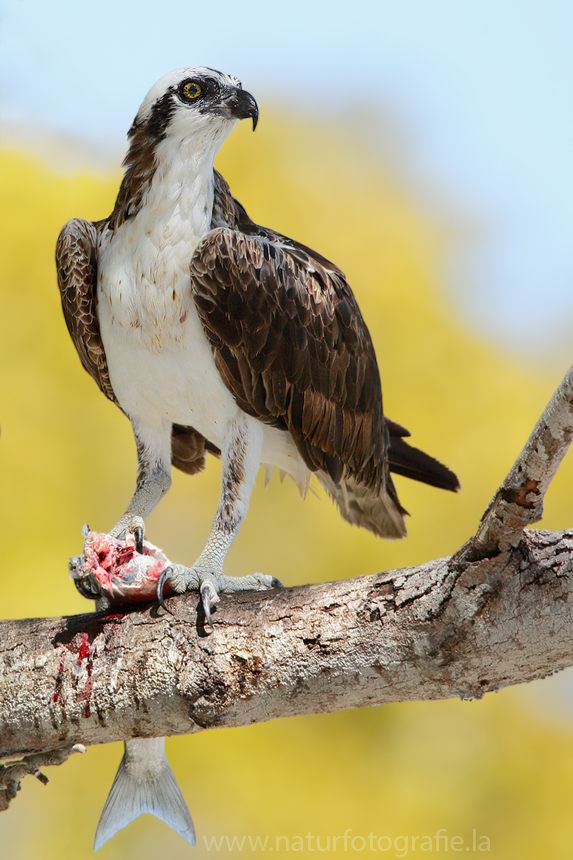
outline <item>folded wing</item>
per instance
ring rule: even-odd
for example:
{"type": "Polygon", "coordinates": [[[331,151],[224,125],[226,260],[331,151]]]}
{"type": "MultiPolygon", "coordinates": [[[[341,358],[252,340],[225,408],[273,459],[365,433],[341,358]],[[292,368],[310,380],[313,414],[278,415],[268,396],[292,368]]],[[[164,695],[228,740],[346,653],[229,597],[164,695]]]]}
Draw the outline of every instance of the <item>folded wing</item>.
{"type": "Polygon", "coordinates": [[[336,484],[346,475],[377,491],[383,486],[386,472],[381,387],[373,344],[353,295],[341,271],[308,248],[250,223],[250,232],[221,227],[211,231],[199,245],[191,261],[191,282],[193,296],[221,375],[242,409],[264,422],[290,432],[305,463],[313,471],[325,471],[336,484]]]}

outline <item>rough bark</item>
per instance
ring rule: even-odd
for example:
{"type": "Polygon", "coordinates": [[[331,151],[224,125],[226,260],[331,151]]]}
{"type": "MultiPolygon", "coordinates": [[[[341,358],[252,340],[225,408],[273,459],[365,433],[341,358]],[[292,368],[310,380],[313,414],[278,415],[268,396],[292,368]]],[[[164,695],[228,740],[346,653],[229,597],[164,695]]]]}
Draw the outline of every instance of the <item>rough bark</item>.
{"type": "MultiPolygon", "coordinates": [[[[573,664],[573,531],[558,533],[522,529],[540,518],[543,496],[573,436],[573,367],[568,373],[485,514],[477,534],[456,555],[417,567],[349,580],[261,593],[242,593],[220,601],[209,636],[202,624],[195,594],[169,601],[173,615],[166,615],[154,605],[124,614],[96,613],[64,618],[0,622],[0,758],[21,756],[129,738],[189,733],[212,727],[241,725],[281,717],[408,700],[481,697],[485,692],[543,677],[573,664]]],[[[39,768],[34,758],[26,773],[39,768]]]]}
{"type": "Polygon", "coordinates": [[[544,496],[570,445],[573,437],[573,366],[565,376],[540,418],[516,461],[485,512],[479,529],[473,541],[475,552],[482,555],[487,555],[511,545],[517,541],[523,528],[542,519],[544,496]]]}

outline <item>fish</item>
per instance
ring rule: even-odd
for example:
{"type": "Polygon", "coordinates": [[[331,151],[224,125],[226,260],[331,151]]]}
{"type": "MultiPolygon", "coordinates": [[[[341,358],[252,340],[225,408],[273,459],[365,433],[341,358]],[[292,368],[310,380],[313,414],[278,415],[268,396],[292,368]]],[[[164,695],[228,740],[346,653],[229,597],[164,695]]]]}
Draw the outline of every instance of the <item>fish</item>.
{"type": "Polygon", "coordinates": [[[148,541],[142,542],[142,552],[137,552],[135,535],[127,532],[125,540],[116,539],[108,534],[91,531],[87,525],[83,530],[84,540],[84,550],[82,556],[72,558],[70,562],[70,577],[82,595],[90,599],[96,599],[102,603],[98,608],[110,608],[118,605],[142,602],[151,602],[158,599],[158,583],[162,585],[161,590],[162,595],[168,597],[174,594],[167,580],[162,584],[162,578],[173,566],[163,552],[148,541]]]}
{"type": "MultiPolygon", "coordinates": [[[[94,841],[94,851],[134,819],[145,813],[153,814],[177,832],[192,845],[196,844],[194,823],[166,756],[164,738],[135,738],[125,741],[125,751],[98,823],[94,841]]],[[[143,541],[141,553],[136,549],[136,537],[128,532],[124,541],[103,533],[95,532],[84,526],[84,554],[70,559],[70,576],[83,596],[96,601],[96,609],[106,611],[118,606],[158,600],[166,608],[161,596],[169,596],[173,593],[165,579],[173,565],[162,551],[147,541],[143,541]]]]}

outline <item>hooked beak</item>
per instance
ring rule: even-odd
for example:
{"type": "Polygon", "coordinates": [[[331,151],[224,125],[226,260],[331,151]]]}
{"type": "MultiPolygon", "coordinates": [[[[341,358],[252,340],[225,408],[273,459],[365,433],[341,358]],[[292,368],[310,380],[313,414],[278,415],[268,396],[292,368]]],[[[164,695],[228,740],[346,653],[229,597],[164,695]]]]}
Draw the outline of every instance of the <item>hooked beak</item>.
{"type": "Polygon", "coordinates": [[[257,104],[253,96],[248,92],[242,89],[234,88],[230,88],[228,92],[222,101],[220,108],[220,113],[224,116],[234,119],[241,119],[252,118],[253,132],[257,125],[259,113],[257,104]]]}

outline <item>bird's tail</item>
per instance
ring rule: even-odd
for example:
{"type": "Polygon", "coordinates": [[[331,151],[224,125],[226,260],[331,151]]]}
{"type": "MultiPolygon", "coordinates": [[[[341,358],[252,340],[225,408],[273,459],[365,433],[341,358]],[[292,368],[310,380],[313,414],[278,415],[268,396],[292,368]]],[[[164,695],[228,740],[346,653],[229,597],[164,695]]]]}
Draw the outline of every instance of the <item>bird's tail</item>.
{"type": "Polygon", "coordinates": [[[389,471],[438,488],[455,492],[461,487],[457,477],[450,469],[428,454],[406,442],[404,438],[410,436],[410,432],[397,423],[385,418],[385,422],[388,433],[389,444],[388,451],[388,465],[389,471]]]}
{"type": "Polygon", "coordinates": [[[404,517],[407,512],[400,504],[393,484],[389,476],[384,487],[378,492],[350,477],[343,477],[339,483],[335,483],[327,473],[318,470],[317,477],[323,486],[336,503],[343,518],[350,523],[368,529],[380,537],[388,539],[399,539],[407,535],[404,517]]]}
{"type": "Polygon", "coordinates": [[[456,475],[447,467],[423,451],[408,444],[403,438],[410,435],[408,431],[397,423],[385,418],[387,444],[387,462],[388,470],[383,487],[380,492],[360,483],[350,476],[343,476],[339,483],[335,483],[329,475],[322,471],[317,472],[317,477],[338,506],[344,519],[353,524],[363,527],[384,538],[397,539],[405,537],[407,533],[404,517],[408,512],[401,506],[389,471],[429,485],[455,492],[461,487],[456,475]]]}
{"type": "Polygon", "coordinates": [[[125,743],[125,751],[99,821],[95,836],[94,847],[95,852],[118,831],[142,814],[149,813],[162,820],[189,842],[195,846],[195,833],[192,819],[165,754],[164,738],[130,740],[125,743]]]}

